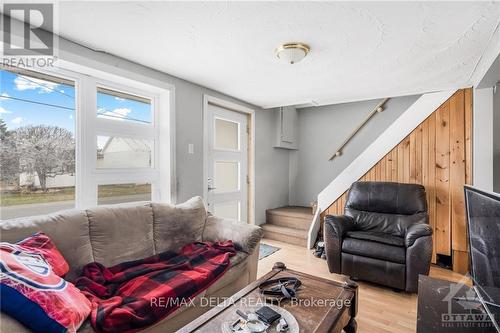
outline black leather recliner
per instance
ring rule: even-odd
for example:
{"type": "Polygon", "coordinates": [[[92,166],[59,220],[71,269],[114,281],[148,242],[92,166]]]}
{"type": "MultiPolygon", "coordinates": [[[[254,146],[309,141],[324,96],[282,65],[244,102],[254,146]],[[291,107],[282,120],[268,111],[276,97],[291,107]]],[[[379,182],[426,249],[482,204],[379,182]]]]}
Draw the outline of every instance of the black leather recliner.
{"type": "Polygon", "coordinates": [[[345,215],[339,216],[327,215],[325,219],[324,233],[326,257],[330,272],[347,275],[355,279],[364,280],[411,292],[418,292],[418,274],[428,275],[429,271],[432,252],[432,230],[428,223],[427,203],[425,190],[423,186],[415,184],[405,184],[386,182],[355,182],[350,188],[345,206],[345,215]]]}

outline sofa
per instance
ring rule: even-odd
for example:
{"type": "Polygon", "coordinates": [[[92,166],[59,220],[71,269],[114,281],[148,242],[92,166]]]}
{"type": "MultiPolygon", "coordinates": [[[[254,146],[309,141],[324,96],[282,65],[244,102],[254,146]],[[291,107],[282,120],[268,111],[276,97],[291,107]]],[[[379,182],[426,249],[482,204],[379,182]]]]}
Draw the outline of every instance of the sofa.
{"type": "MultiPolygon", "coordinates": [[[[214,241],[233,240],[238,253],[231,258],[231,267],[223,276],[207,289],[196,297],[194,301],[195,306],[184,306],[153,326],[148,328],[143,332],[174,332],[210,309],[210,306],[202,306],[202,298],[223,299],[232,295],[256,279],[259,245],[263,234],[260,227],[237,221],[220,218],[207,213],[203,200],[199,197],[195,197],[182,204],[174,205],[151,202],[145,202],[103,206],[82,210],[69,210],[47,215],[0,221],[0,240],[4,242],[16,242],[40,230],[49,236],[65,258],[71,268],[65,280],[73,281],[80,273],[85,264],[96,261],[108,267],[122,262],[144,258],[168,250],[179,250],[183,245],[196,241],[214,241]]],[[[0,313],[0,332],[5,333],[18,332],[20,333],[30,331],[8,315],[0,313]]],[[[94,332],[88,319],[77,332],[94,332]]]]}
{"type": "Polygon", "coordinates": [[[345,206],[345,215],[337,216],[326,215],[325,219],[324,232],[326,257],[330,272],[347,275],[354,279],[365,280],[413,293],[418,291],[418,274],[428,275],[430,267],[432,251],[432,229],[429,225],[425,187],[415,184],[405,184],[389,182],[355,182],[350,188],[345,206]]]}

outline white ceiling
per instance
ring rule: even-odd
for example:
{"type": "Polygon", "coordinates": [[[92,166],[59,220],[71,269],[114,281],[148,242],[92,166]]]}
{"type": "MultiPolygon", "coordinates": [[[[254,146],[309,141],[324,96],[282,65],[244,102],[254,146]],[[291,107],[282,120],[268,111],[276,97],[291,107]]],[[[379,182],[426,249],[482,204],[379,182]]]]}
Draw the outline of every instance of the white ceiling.
{"type": "Polygon", "coordinates": [[[105,51],[219,91],[262,107],[308,103],[314,101],[319,104],[325,104],[426,92],[468,86],[478,62],[490,41],[500,21],[500,3],[482,2],[225,2],[93,2],[61,2],[59,27],[61,36],[97,49],[105,51]],[[274,50],[281,42],[302,41],[311,45],[311,53],[301,62],[295,65],[282,64],[274,55],[274,50]]]}

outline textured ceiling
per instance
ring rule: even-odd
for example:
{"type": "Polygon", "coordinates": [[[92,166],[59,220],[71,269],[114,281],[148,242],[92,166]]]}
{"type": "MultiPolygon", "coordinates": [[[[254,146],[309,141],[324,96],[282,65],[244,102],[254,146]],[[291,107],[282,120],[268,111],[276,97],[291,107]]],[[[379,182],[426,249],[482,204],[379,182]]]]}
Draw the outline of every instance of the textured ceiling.
{"type": "Polygon", "coordinates": [[[418,93],[467,86],[478,62],[490,41],[500,21],[500,3],[476,2],[121,2],[61,2],[59,28],[62,36],[98,50],[102,50],[205,86],[263,107],[308,103],[314,101],[319,104],[325,104],[418,93]],[[274,56],[274,50],[281,42],[302,41],[311,45],[311,54],[295,66],[282,63],[274,56]]]}

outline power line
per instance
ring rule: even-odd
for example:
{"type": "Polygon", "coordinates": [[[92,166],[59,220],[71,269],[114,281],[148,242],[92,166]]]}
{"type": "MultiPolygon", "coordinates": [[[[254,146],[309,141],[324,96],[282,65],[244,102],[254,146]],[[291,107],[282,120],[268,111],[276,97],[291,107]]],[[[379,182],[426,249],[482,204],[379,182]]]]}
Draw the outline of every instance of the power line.
{"type": "Polygon", "coordinates": [[[47,103],[40,102],[26,99],[18,98],[10,96],[1,96],[0,99],[4,99],[2,98],[8,99],[20,101],[29,103],[47,106],[51,107],[64,109],[73,111],[76,109],[72,108],[63,106],[47,103]]]}
{"type": "Polygon", "coordinates": [[[18,77],[35,84],[41,87],[51,90],[51,91],[59,93],[72,99],[76,98],[75,97],[68,94],[67,94],[61,90],[57,90],[52,87],[43,84],[30,79],[27,77],[23,75],[18,75],[18,77]]]}
{"type": "MultiPolygon", "coordinates": [[[[103,115],[119,119],[124,119],[131,120],[144,123],[150,123],[147,121],[130,117],[124,117],[118,113],[114,111],[109,110],[104,107],[98,105],[96,106],[105,112],[97,112],[98,115],[103,115]]],[[[34,81],[23,75],[17,75],[22,79],[30,82],[43,88],[50,90],[50,91],[59,93],[74,100],[76,98],[62,91],[57,90],[52,87],[43,84],[39,82],[34,81]]],[[[74,110],[74,108],[70,108],[57,105],[33,101],[24,99],[16,98],[12,97],[2,96],[2,98],[10,98],[10,99],[22,101],[30,103],[42,105],[64,109],[70,110],[74,110]]]]}
{"type": "Polygon", "coordinates": [[[107,111],[105,112],[98,112],[97,115],[101,115],[106,117],[110,117],[125,120],[131,120],[143,123],[149,124],[151,122],[143,120],[129,117],[124,117],[122,116],[118,113],[111,111],[107,111]]]}
{"type": "MultiPolygon", "coordinates": [[[[4,98],[7,99],[15,100],[34,104],[57,108],[74,111],[76,110],[73,108],[58,105],[54,104],[40,102],[26,99],[18,98],[10,96],[0,96],[0,99],[4,98]]],[[[124,117],[118,113],[103,108],[102,107],[103,111],[96,113],[99,115],[103,115],[109,117],[126,120],[130,120],[139,122],[149,124],[150,122],[143,120],[130,117],[124,117]]]]}

